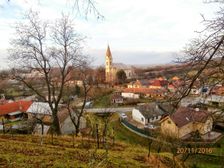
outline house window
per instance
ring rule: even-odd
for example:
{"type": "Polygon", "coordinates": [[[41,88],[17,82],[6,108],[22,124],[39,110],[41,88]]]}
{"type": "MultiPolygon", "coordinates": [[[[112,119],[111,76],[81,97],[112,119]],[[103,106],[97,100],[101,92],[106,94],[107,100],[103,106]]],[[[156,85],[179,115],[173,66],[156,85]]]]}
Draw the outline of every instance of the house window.
{"type": "Polygon", "coordinates": [[[144,121],[144,118],[141,118],[141,121],[144,121]]]}
{"type": "Polygon", "coordinates": [[[171,121],[169,120],[166,122],[169,124],[171,124],[171,121]]]}

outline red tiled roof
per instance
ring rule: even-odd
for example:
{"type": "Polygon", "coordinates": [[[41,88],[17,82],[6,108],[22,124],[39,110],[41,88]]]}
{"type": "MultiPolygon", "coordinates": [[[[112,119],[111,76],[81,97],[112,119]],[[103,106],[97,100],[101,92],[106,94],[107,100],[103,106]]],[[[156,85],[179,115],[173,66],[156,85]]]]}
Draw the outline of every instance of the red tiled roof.
{"type": "Polygon", "coordinates": [[[156,79],[158,80],[152,80],[150,83],[151,86],[156,86],[163,87],[167,85],[168,83],[168,81],[164,80],[160,80],[156,79]]]}
{"type": "Polygon", "coordinates": [[[8,102],[8,100],[2,99],[0,99],[0,105],[7,104],[8,102]]]}
{"type": "Polygon", "coordinates": [[[201,123],[205,122],[205,121],[209,115],[206,111],[200,110],[198,110],[198,111],[192,108],[182,107],[180,107],[177,111],[170,116],[170,117],[173,121],[178,127],[181,127],[191,122],[201,122],[201,123]]]}
{"type": "Polygon", "coordinates": [[[168,87],[168,89],[175,89],[175,86],[173,84],[169,84],[168,87]]]}
{"type": "Polygon", "coordinates": [[[126,88],[122,91],[128,93],[140,93],[147,94],[160,93],[164,93],[165,90],[163,89],[158,89],[144,88],[126,88]]]}
{"type": "Polygon", "coordinates": [[[180,78],[176,76],[175,76],[171,79],[175,81],[177,80],[180,80],[180,78]]]}
{"type": "Polygon", "coordinates": [[[32,101],[21,101],[23,100],[15,102],[4,104],[5,105],[0,105],[0,115],[4,115],[14,112],[18,111],[25,112],[26,112],[32,103],[32,101]]]}
{"type": "Polygon", "coordinates": [[[211,94],[222,95],[224,94],[224,86],[215,86],[215,87],[211,89],[211,94]]]}

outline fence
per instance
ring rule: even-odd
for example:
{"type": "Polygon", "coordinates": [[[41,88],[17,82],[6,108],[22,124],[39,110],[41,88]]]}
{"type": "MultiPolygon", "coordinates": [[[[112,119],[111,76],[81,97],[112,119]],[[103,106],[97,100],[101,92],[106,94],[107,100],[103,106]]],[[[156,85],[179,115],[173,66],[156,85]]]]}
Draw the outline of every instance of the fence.
{"type": "Polygon", "coordinates": [[[151,136],[151,132],[150,134],[149,130],[141,129],[133,125],[126,120],[124,119],[120,119],[121,123],[126,127],[133,132],[134,132],[140,135],[140,136],[147,137],[151,136]]]}

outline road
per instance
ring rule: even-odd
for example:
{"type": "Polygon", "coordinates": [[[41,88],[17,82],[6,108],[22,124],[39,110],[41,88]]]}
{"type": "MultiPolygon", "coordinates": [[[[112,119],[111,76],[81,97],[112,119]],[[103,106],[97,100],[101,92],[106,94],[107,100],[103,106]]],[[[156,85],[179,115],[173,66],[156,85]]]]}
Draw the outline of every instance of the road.
{"type": "Polygon", "coordinates": [[[86,112],[93,113],[104,113],[109,112],[120,113],[131,112],[133,108],[134,107],[119,107],[115,108],[90,108],[86,109],[85,108],[86,112]]]}

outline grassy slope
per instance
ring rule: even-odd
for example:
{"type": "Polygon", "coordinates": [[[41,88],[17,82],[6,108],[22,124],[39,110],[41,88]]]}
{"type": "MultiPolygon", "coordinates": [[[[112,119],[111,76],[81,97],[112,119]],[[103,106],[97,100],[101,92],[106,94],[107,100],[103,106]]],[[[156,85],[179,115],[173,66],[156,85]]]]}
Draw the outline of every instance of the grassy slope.
{"type": "Polygon", "coordinates": [[[163,157],[159,159],[157,155],[153,153],[151,154],[150,161],[148,161],[147,156],[148,153],[147,148],[147,140],[136,135],[120,125],[119,121],[117,120],[117,116],[113,116],[111,125],[114,127],[115,133],[115,145],[109,147],[108,159],[109,160],[105,161],[105,150],[103,149],[96,150],[96,146],[95,142],[87,139],[77,138],[75,140],[75,147],[73,147],[72,138],[68,136],[64,137],[54,137],[54,145],[51,144],[51,136],[44,137],[44,143],[41,147],[40,142],[40,137],[32,135],[14,135],[12,138],[11,135],[4,135],[0,134],[0,167],[69,167],[98,167],[118,167],[128,167],[132,168],[143,167],[153,167],[156,165],[160,164],[162,168],[167,168],[162,162],[166,163],[170,162],[169,157],[163,157]]]}
{"type": "Polygon", "coordinates": [[[212,153],[208,155],[198,155],[200,154],[190,156],[190,157],[187,162],[188,162],[188,165],[196,165],[197,167],[198,168],[222,168],[220,167],[224,166],[224,137],[218,141],[219,146],[215,145],[212,153]]]}
{"type": "Polygon", "coordinates": [[[160,163],[162,168],[166,167],[158,160],[160,159],[155,159],[155,155],[153,155],[150,163],[148,162],[146,157],[147,151],[146,149],[139,147],[122,143],[118,143],[113,147],[109,149],[108,158],[107,162],[104,158],[105,154],[105,149],[95,150],[95,143],[90,141],[87,139],[75,138],[75,147],[72,146],[72,137],[55,137],[54,141],[54,145],[51,145],[51,137],[45,137],[45,141],[44,145],[40,146],[40,137],[36,136],[28,135],[15,135],[12,137],[9,135],[0,135],[0,167],[63,167],[114,167],[131,167],[135,168],[140,167],[151,167],[155,166],[155,162],[159,164],[160,163]]]}
{"type": "MultiPolygon", "coordinates": [[[[115,137],[116,146],[110,146],[107,162],[105,159],[105,150],[103,149],[96,150],[96,143],[87,139],[75,138],[75,148],[72,144],[72,138],[68,136],[64,137],[54,137],[54,145],[51,144],[51,137],[44,137],[44,145],[40,146],[40,137],[32,135],[17,135],[12,137],[9,135],[4,135],[0,134],[0,167],[71,167],[116,167],[131,167],[135,168],[140,167],[155,167],[155,165],[161,164],[160,168],[170,167],[169,163],[173,162],[169,159],[173,156],[169,153],[159,153],[160,159],[158,159],[156,152],[151,154],[150,161],[147,160],[147,147],[148,141],[129,131],[125,128],[117,121],[116,115],[111,124],[114,128],[115,132],[115,137]]],[[[222,164],[220,158],[215,158],[203,156],[191,156],[188,161],[192,167],[192,163],[198,163],[197,166],[201,167],[217,167],[222,164]]],[[[224,147],[224,138],[220,141],[222,150],[224,147]]],[[[153,148],[152,151],[156,151],[153,148]]]]}
{"type": "MultiPolygon", "coordinates": [[[[198,155],[200,154],[190,156],[190,157],[187,161],[187,165],[192,168],[195,162],[195,166],[196,164],[198,168],[218,168],[222,166],[220,165],[224,165],[224,140],[224,136],[218,143],[222,146],[216,147],[215,147],[212,154],[210,155],[198,155]],[[223,157],[219,157],[222,156],[223,156],[223,157]]],[[[134,145],[139,145],[139,143],[141,147],[147,149],[148,142],[147,139],[137,136],[139,135],[134,134],[126,129],[126,128],[121,126],[119,122],[116,121],[111,124],[114,126],[117,133],[116,137],[120,140],[134,145]]],[[[152,146],[151,150],[154,152],[156,152],[155,146],[152,146]]],[[[165,154],[165,150],[164,153],[159,154],[161,155],[165,154]]],[[[170,153],[168,153],[168,155],[173,155],[170,153]]]]}

